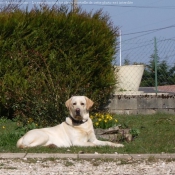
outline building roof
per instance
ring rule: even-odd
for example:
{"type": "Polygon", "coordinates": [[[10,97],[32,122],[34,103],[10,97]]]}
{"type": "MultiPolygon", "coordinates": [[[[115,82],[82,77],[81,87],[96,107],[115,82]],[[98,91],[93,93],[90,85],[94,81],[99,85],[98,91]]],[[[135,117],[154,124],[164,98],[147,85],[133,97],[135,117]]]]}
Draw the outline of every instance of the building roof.
{"type": "MultiPolygon", "coordinates": [[[[158,86],[157,88],[159,93],[164,93],[175,94],[175,85],[166,85],[164,86],[158,86]]],[[[154,87],[141,87],[140,86],[139,91],[144,91],[144,93],[156,93],[156,88],[154,87]]]]}

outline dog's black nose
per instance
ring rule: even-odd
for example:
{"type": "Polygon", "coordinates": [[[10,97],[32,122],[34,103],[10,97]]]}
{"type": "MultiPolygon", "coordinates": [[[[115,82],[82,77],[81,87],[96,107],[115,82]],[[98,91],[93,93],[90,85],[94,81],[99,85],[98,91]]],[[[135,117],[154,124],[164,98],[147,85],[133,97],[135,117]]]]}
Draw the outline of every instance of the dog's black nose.
{"type": "Polygon", "coordinates": [[[78,112],[81,110],[78,108],[75,110],[78,112]]]}
{"type": "Polygon", "coordinates": [[[80,109],[78,107],[76,110],[76,113],[80,113],[80,109]]]}

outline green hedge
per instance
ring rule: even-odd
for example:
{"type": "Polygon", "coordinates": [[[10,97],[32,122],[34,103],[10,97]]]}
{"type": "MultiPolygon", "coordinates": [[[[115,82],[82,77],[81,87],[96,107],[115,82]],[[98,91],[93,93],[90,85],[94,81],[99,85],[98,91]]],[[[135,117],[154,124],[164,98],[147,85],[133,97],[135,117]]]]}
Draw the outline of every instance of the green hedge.
{"type": "Polygon", "coordinates": [[[74,13],[70,12],[67,7],[63,7],[49,8],[45,6],[39,9],[33,9],[30,11],[15,10],[14,12],[0,12],[0,83],[2,87],[0,91],[1,109],[1,115],[5,115],[9,117],[16,117],[26,123],[30,118],[43,126],[48,125],[53,125],[64,120],[68,114],[65,105],[65,101],[73,95],[85,95],[92,99],[95,103],[94,110],[97,110],[107,102],[112,91],[115,81],[113,72],[112,63],[116,49],[118,33],[118,28],[114,27],[110,21],[109,17],[101,11],[93,13],[89,13],[79,10],[74,13]]]}

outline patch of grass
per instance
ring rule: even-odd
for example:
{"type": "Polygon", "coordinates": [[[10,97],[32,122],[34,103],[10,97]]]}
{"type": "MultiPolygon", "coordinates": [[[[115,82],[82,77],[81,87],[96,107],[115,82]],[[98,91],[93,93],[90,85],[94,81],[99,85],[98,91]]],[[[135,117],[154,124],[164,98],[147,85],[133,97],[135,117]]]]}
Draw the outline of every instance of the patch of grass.
{"type": "Polygon", "coordinates": [[[147,161],[150,162],[157,162],[159,160],[154,157],[155,156],[150,156],[147,161]]]}
{"type": "Polygon", "coordinates": [[[123,126],[125,125],[129,128],[135,128],[139,129],[139,136],[130,143],[125,143],[125,146],[122,150],[123,153],[163,153],[161,152],[170,153],[174,153],[175,151],[175,117],[174,115],[162,114],[158,114],[154,115],[150,115],[144,116],[146,115],[130,116],[118,116],[119,123],[123,126]]]}
{"type": "Polygon", "coordinates": [[[100,166],[98,165],[102,164],[102,160],[100,159],[93,159],[92,161],[91,159],[91,164],[94,166],[100,166]]]}
{"type": "Polygon", "coordinates": [[[5,165],[6,164],[0,163],[0,167],[5,165]]]}
{"type": "Polygon", "coordinates": [[[131,128],[133,133],[137,135],[131,143],[126,142],[122,143],[125,145],[123,148],[117,148],[105,146],[103,147],[81,147],[59,148],[55,148],[39,147],[27,149],[20,149],[16,148],[16,143],[19,138],[20,137],[15,134],[15,130],[18,125],[10,120],[6,120],[0,121],[0,148],[1,152],[21,152],[34,153],[32,152],[39,153],[74,153],[78,154],[81,151],[85,153],[116,153],[114,152],[121,153],[163,153],[161,152],[168,153],[175,153],[175,116],[168,114],[157,114],[153,115],[117,115],[115,116],[121,126],[125,128],[131,128]]]}
{"type": "Polygon", "coordinates": [[[3,117],[1,118],[0,119],[0,148],[1,152],[11,152],[11,150],[15,149],[16,151],[15,145],[16,147],[16,141],[17,143],[18,138],[15,133],[15,130],[17,126],[16,122],[11,121],[11,120],[6,119],[3,117]]]}
{"type": "Polygon", "coordinates": [[[66,162],[64,163],[66,167],[73,166],[74,166],[74,163],[73,162],[66,160],[68,161],[64,161],[66,162]]]}

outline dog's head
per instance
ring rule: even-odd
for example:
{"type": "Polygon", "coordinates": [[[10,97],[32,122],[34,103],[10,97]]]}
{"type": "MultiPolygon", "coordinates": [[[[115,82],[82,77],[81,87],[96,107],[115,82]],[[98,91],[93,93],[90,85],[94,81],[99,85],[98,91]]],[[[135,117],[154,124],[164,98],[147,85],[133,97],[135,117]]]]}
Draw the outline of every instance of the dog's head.
{"type": "Polygon", "coordinates": [[[71,116],[74,120],[86,122],[84,121],[87,121],[89,117],[89,110],[93,105],[93,101],[88,98],[84,96],[74,96],[72,97],[68,100],[67,100],[65,104],[66,104],[66,106],[69,110],[69,112],[71,116]]]}

